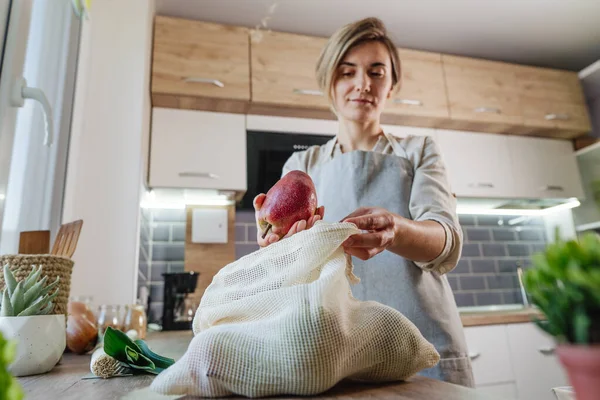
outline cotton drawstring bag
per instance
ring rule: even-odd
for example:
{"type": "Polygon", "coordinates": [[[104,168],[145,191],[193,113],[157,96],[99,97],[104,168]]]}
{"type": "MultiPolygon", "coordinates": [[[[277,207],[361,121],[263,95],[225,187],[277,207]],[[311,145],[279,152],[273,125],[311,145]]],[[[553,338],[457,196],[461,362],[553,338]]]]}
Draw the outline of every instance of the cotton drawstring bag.
{"type": "Polygon", "coordinates": [[[327,391],[343,379],[359,381],[382,382],[403,380],[424,369],[432,367],[439,361],[439,354],[412,323],[397,310],[373,301],[359,301],[352,296],[350,284],[360,281],[352,272],[351,258],[345,254],[341,245],[350,235],[360,232],[354,224],[317,221],[314,227],[252,253],[222,268],[215,276],[203,296],[193,322],[194,337],[183,357],[154,379],[151,389],[162,394],[219,397],[234,395],[257,397],[277,395],[314,395],[327,391]]]}

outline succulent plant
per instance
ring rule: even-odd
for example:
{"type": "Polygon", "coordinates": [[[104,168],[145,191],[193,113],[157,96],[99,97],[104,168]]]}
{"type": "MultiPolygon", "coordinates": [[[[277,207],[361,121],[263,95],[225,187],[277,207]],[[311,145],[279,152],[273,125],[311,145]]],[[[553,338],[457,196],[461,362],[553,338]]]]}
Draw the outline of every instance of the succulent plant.
{"type": "Polygon", "coordinates": [[[39,279],[42,273],[42,267],[37,268],[34,266],[32,270],[25,280],[17,282],[12,272],[6,264],[3,269],[5,284],[5,288],[0,297],[0,317],[22,316],[45,315],[49,314],[55,305],[51,302],[58,294],[58,287],[51,295],[50,292],[57,287],[59,282],[59,277],[53,282],[46,286],[48,280],[48,276],[44,276],[41,280],[39,279]]]}

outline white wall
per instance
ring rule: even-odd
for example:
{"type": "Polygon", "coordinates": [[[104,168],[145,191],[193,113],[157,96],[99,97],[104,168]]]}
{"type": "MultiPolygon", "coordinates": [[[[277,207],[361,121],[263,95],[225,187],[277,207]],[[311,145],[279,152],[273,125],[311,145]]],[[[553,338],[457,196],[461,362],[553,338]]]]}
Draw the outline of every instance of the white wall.
{"type": "Polygon", "coordinates": [[[67,222],[82,218],[84,223],[76,253],[71,290],[71,295],[91,295],[96,305],[103,303],[124,304],[134,300],[137,275],[139,236],[139,210],[141,186],[146,156],[143,152],[148,135],[150,116],[150,72],[152,27],[154,0],[102,0],[93,2],[90,20],[84,22],[81,40],[81,47],[63,214],[63,221],[67,222]]]}

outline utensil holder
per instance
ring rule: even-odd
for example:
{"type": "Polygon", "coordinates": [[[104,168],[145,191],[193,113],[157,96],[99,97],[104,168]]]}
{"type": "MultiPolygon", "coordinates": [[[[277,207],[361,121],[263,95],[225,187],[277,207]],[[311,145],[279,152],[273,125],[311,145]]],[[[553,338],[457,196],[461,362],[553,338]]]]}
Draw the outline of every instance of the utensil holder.
{"type": "MultiPolygon", "coordinates": [[[[63,314],[67,317],[67,307],[69,299],[72,272],[74,264],[72,259],[65,257],[46,254],[40,254],[36,255],[6,255],[0,256],[0,268],[7,264],[13,273],[17,281],[24,280],[29,274],[34,266],[42,266],[42,276],[48,276],[48,284],[55,281],[56,277],[60,277],[57,297],[53,300],[54,304],[54,308],[51,314],[63,314]]],[[[4,274],[0,272],[0,291],[5,288],[4,274]]]]}

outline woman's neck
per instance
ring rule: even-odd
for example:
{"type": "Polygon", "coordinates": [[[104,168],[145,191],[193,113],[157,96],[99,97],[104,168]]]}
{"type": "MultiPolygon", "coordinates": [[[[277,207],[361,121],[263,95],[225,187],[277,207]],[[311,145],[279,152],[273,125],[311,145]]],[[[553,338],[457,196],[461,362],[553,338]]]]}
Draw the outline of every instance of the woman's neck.
{"type": "Polygon", "coordinates": [[[356,123],[358,122],[339,119],[339,129],[337,137],[343,153],[355,150],[359,150],[368,151],[372,149],[377,142],[378,138],[383,133],[381,127],[377,121],[365,123],[356,123]]]}

